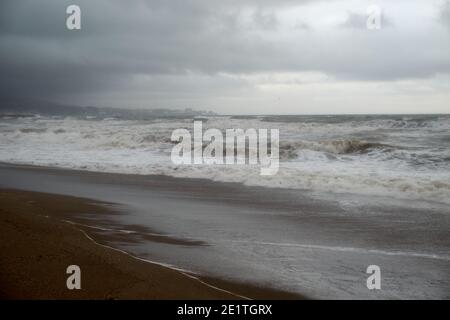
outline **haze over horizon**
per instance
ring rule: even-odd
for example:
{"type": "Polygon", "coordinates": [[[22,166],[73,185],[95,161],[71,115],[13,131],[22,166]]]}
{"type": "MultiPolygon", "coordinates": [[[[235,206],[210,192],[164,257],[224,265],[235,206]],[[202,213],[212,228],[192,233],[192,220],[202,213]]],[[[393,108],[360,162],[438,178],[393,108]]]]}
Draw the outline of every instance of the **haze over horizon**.
{"type": "Polygon", "coordinates": [[[221,114],[403,114],[448,113],[450,97],[450,0],[430,0],[365,1],[343,0],[322,1],[264,0],[220,1],[183,0],[165,1],[159,0],[113,1],[55,1],[5,0],[0,3],[0,61],[0,95],[53,101],[65,104],[142,109],[164,108],[208,110],[221,114]],[[66,29],[66,7],[72,3],[81,7],[82,30],[70,31],[66,29]],[[368,30],[366,9],[370,5],[378,5],[382,10],[382,30],[368,30]]]}

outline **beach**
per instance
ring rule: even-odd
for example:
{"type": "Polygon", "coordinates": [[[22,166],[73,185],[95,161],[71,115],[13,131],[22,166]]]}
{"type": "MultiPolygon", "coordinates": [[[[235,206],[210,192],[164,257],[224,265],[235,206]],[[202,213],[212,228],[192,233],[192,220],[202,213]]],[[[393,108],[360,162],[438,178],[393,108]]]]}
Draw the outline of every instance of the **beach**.
{"type": "MultiPolygon", "coordinates": [[[[249,298],[353,298],[368,299],[399,298],[449,298],[450,284],[447,276],[450,268],[448,227],[450,223],[446,206],[438,203],[424,207],[423,203],[364,198],[348,195],[325,199],[306,193],[290,190],[250,187],[235,183],[221,183],[199,179],[184,179],[171,177],[115,174],[2,164],[0,188],[40,192],[39,197],[48,197],[42,209],[58,211],[59,220],[67,220],[64,227],[82,230],[97,242],[152,262],[168,272],[194,275],[210,285],[249,298]],[[91,199],[89,203],[99,203],[101,210],[74,210],[72,204],[69,216],[58,208],[57,203],[60,196],[67,196],[91,199]],[[383,274],[382,290],[371,291],[366,288],[366,267],[374,264],[380,266],[383,274]]],[[[190,294],[184,292],[173,295],[166,292],[152,296],[156,298],[190,298],[190,294]]],[[[194,298],[230,297],[221,290],[216,297],[213,293],[191,293],[194,298]]],[[[53,240],[66,238],[61,234],[55,233],[53,240]]],[[[61,281],[67,278],[63,271],[61,281]]],[[[188,277],[185,281],[197,283],[188,277]]],[[[75,260],[64,264],[77,264],[75,260]]],[[[12,203],[10,208],[21,206],[12,203]]],[[[127,256],[130,263],[134,260],[127,256]]]]}
{"type": "Polygon", "coordinates": [[[110,248],[90,237],[88,228],[68,222],[74,214],[82,212],[93,212],[99,215],[114,214],[110,210],[92,200],[32,192],[0,189],[0,236],[0,298],[5,299],[248,299],[260,298],[285,299],[299,298],[299,296],[265,288],[260,288],[244,284],[221,281],[217,279],[202,280],[194,275],[186,273],[164,266],[141,260],[117,249],[110,248]],[[82,290],[68,290],[66,286],[66,268],[73,264],[79,265],[82,271],[82,290]]]}

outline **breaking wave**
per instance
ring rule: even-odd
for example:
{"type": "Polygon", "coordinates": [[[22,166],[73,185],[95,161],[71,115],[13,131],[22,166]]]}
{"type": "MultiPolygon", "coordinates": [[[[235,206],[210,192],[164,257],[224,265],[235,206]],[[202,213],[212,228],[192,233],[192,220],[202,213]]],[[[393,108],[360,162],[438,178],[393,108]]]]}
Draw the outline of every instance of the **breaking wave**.
{"type": "MultiPolygon", "coordinates": [[[[450,203],[450,149],[449,130],[450,116],[346,116],[274,117],[247,116],[243,117],[212,117],[202,120],[204,129],[217,128],[223,132],[229,128],[275,128],[280,130],[280,169],[278,175],[261,177],[259,167],[243,166],[176,166],[169,160],[173,143],[170,139],[173,130],[181,128],[192,130],[192,119],[177,120],[140,121],[119,119],[97,120],[84,120],[68,118],[44,118],[32,117],[0,119],[0,161],[4,162],[39,165],[105,172],[141,174],[161,174],[179,177],[200,178],[278,188],[288,188],[340,193],[338,192],[387,196],[405,199],[417,199],[450,203]]],[[[256,150],[247,150],[248,154],[256,150]]]]}
{"type": "Polygon", "coordinates": [[[303,150],[308,150],[325,152],[333,154],[345,154],[362,153],[370,151],[370,150],[379,149],[389,150],[395,147],[386,144],[378,143],[374,143],[365,141],[350,139],[349,140],[341,139],[339,140],[325,141],[315,142],[307,141],[303,141],[280,143],[280,153],[283,155],[289,155],[288,158],[292,158],[298,151],[303,150]]]}

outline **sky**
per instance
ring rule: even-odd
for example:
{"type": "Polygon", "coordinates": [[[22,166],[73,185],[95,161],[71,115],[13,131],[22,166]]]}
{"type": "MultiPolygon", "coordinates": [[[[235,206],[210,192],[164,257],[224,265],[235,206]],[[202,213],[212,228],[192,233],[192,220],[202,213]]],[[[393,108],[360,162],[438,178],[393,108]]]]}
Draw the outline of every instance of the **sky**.
{"type": "Polygon", "coordinates": [[[69,104],[129,108],[189,108],[214,111],[223,114],[335,114],[358,113],[450,113],[450,0],[159,0],[38,0],[0,0],[0,97],[20,97],[53,101],[69,104]],[[66,8],[73,3],[81,8],[81,30],[66,29],[66,8]],[[368,7],[375,5],[382,10],[380,29],[367,29],[368,7]]]}

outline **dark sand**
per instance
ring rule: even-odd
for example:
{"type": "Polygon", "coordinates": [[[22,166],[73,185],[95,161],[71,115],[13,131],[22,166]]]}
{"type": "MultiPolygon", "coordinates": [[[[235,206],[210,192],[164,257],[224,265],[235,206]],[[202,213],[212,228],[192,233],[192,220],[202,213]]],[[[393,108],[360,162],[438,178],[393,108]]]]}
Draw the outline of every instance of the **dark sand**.
{"type": "MultiPolygon", "coordinates": [[[[0,189],[0,298],[5,299],[239,299],[243,296],[250,298],[275,298],[286,299],[299,297],[293,294],[215,279],[200,280],[190,275],[170,268],[139,260],[125,253],[95,243],[87,237],[92,235],[89,231],[78,225],[66,222],[73,215],[83,212],[95,213],[107,216],[114,213],[103,204],[95,203],[91,200],[72,197],[32,192],[0,189]],[[80,265],[82,271],[81,290],[67,290],[66,285],[66,267],[72,264],[80,265]]],[[[177,239],[163,239],[155,238],[154,241],[184,241],[177,239]]],[[[194,243],[184,243],[188,245],[202,245],[194,243]]]]}

